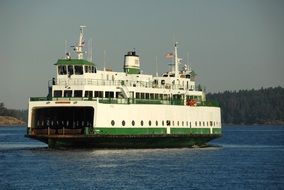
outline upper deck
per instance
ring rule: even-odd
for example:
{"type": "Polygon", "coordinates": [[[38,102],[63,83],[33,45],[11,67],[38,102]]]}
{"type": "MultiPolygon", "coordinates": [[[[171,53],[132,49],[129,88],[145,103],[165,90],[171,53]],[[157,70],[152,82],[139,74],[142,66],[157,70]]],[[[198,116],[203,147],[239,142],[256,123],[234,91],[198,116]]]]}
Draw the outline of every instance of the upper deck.
{"type": "Polygon", "coordinates": [[[131,51],[124,55],[124,61],[123,72],[116,72],[104,69],[105,70],[97,70],[96,65],[92,62],[83,59],[85,51],[84,48],[85,42],[83,34],[83,28],[81,28],[79,42],[76,46],[72,46],[79,57],[74,59],[67,52],[65,59],[60,59],[55,63],[56,69],[56,79],[54,78],[49,86],[49,90],[48,97],[61,98],[110,98],[133,99],[151,99],[163,101],[164,100],[170,100],[178,98],[184,102],[190,99],[194,99],[198,102],[206,101],[204,92],[201,90],[196,90],[194,75],[194,73],[186,64],[181,70],[180,66],[181,60],[177,54],[177,45],[176,43],[171,58],[173,62],[171,65],[171,70],[165,73],[161,76],[157,76],[142,74],[140,68],[140,59],[135,51],[131,51]]]}

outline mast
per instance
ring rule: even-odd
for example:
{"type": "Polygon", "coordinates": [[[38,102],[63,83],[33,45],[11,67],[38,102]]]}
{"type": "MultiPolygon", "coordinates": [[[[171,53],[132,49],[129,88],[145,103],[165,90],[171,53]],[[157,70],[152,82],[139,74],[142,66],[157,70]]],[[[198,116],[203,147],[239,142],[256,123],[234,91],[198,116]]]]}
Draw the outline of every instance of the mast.
{"type": "Polygon", "coordinates": [[[87,27],[85,26],[80,26],[80,32],[79,41],[77,45],[78,46],[74,46],[74,51],[77,53],[78,59],[83,59],[83,56],[85,52],[84,53],[83,49],[85,42],[84,37],[84,33],[83,28],[87,27]]]}
{"type": "Polygon", "coordinates": [[[174,53],[174,58],[175,72],[175,77],[178,78],[179,78],[179,73],[178,64],[179,64],[178,61],[179,63],[177,52],[177,42],[175,42],[174,53]]]}

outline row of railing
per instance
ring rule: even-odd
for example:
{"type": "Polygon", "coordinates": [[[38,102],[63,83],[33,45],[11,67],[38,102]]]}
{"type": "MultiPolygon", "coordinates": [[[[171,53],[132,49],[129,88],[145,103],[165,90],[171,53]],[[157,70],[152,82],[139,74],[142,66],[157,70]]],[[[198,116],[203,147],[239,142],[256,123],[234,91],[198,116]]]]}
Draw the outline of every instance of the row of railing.
{"type": "MultiPolygon", "coordinates": [[[[158,99],[146,99],[126,98],[102,98],[82,97],[36,97],[32,97],[31,96],[30,101],[99,101],[99,103],[112,104],[156,104],[175,105],[183,105],[187,104],[185,100],[183,99],[178,99],[172,98],[164,100],[158,99]]],[[[190,106],[204,106],[215,107],[219,107],[219,103],[216,101],[196,101],[196,104],[190,106]]]]}
{"type": "Polygon", "coordinates": [[[105,86],[119,86],[134,87],[153,88],[167,89],[180,90],[188,90],[192,91],[194,90],[194,86],[189,86],[187,87],[183,85],[179,84],[171,84],[167,83],[163,84],[158,84],[154,82],[137,81],[119,80],[112,80],[92,79],[58,79],[57,81],[57,85],[66,85],[64,86],[73,85],[86,85],[105,86]]]}

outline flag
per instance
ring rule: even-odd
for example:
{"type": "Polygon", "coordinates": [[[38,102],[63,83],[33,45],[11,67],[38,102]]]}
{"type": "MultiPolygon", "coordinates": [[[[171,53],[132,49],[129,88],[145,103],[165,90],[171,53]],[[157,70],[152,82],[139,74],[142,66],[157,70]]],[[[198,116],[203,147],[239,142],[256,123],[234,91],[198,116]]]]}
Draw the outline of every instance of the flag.
{"type": "Polygon", "coordinates": [[[165,57],[166,59],[170,59],[174,58],[174,54],[171,52],[167,53],[166,53],[165,57]]]}

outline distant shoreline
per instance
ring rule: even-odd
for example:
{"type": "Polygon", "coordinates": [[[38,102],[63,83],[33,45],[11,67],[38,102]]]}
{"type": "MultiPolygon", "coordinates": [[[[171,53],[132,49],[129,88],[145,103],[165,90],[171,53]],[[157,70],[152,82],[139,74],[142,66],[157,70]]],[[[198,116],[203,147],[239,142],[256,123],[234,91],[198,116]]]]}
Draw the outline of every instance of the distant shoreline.
{"type": "Polygon", "coordinates": [[[25,126],[26,124],[25,122],[21,120],[14,117],[8,116],[0,116],[0,127],[15,126],[25,126]]]}

